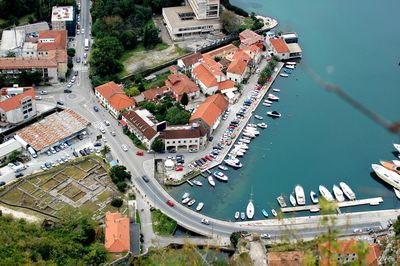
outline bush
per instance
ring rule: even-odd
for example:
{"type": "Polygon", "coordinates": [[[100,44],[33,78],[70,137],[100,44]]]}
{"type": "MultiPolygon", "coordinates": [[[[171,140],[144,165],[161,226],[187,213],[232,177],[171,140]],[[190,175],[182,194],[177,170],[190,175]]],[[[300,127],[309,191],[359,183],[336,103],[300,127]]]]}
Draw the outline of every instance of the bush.
{"type": "Polygon", "coordinates": [[[127,185],[125,181],[119,181],[116,185],[119,191],[124,193],[126,191],[127,185]]]}
{"type": "Polygon", "coordinates": [[[112,206],[116,208],[120,208],[123,204],[123,200],[120,198],[113,198],[111,202],[111,206],[112,206]]]}

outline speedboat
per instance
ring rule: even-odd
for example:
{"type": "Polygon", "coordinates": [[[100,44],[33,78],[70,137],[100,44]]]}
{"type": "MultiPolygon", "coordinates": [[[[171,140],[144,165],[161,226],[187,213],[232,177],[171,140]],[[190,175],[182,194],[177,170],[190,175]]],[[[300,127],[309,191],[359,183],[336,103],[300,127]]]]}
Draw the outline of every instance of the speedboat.
{"type": "Polygon", "coordinates": [[[189,201],[187,205],[190,206],[191,206],[197,201],[195,199],[191,199],[193,200],[189,201]]]}
{"type": "Polygon", "coordinates": [[[313,203],[313,204],[317,204],[319,202],[317,194],[313,191],[310,192],[310,197],[313,203]]]}
{"type": "Polygon", "coordinates": [[[349,200],[354,200],[356,199],[356,195],[355,194],[349,186],[344,182],[340,182],[339,185],[343,192],[349,200]]]}
{"type": "Polygon", "coordinates": [[[286,62],[286,65],[294,65],[295,67],[296,63],[297,62],[288,61],[290,62],[286,62]]]}
{"type": "Polygon", "coordinates": [[[293,70],[294,68],[295,70],[295,66],[291,65],[286,65],[285,68],[293,70]]]}
{"type": "Polygon", "coordinates": [[[223,173],[219,171],[215,171],[217,172],[214,172],[213,176],[220,180],[221,181],[226,181],[224,182],[228,181],[228,177],[223,173]]]}
{"type": "Polygon", "coordinates": [[[262,120],[263,118],[263,117],[259,115],[255,115],[254,117],[259,120],[262,120]]]}
{"type": "Polygon", "coordinates": [[[236,220],[239,218],[240,214],[238,211],[234,214],[236,215],[234,216],[236,220]]]}
{"type": "Polygon", "coordinates": [[[215,187],[215,182],[212,176],[210,174],[208,177],[208,181],[211,186],[214,187],[215,187]]]}
{"type": "Polygon", "coordinates": [[[184,204],[188,203],[191,199],[188,197],[182,200],[182,204],[184,204]]]}
{"type": "Polygon", "coordinates": [[[252,219],[254,216],[254,205],[252,201],[252,199],[250,199],[246,209],[246,215],[248,219],[252,219]]]}
{"type": "Polygon", "coordinates": [[[289,75],[284,73],[280,73],[280,76],[283,77],[288,77],[289,75]]]}
{"type": "Polygon", "coordinates": [[[223,165],[219,165],[218,168],[225,171],[228,170],[228,167],[227,167],[223,165]]]}
{"type": "Polygon", "coordinates": [[[263,105],[267,107],[270,107],[272,105],[268,103],[266,103],[264,101],[263,105]]]}
{"type": "Polygon", "coordinates": [[[243,212],[241,212],[240,216],[242,221],[243,220],[245,219],[245,213],[243,212]]]}
{"type": "Polygon", "coordinates": [[[201,211],[202,207],[203,209],[204,204],[205,203],[201,202],[197,205],[196,210],[197,211],[201,211]]]}
{"type": "Polygon", "coordinates": [[[277,213],[275,209],[272,209],[271,211],[274,217],[275,216],[276,218],[277,214],[277,213]]]}
{"type": "Polygon", "coordinates": [[[393,144],[396,150],[400,153],[400,144],[393,144]]]}
{"type": "Polygon", "coordinates": [[[295,190],[296,198],[298,205],[305,205],[305,196],[304,191],[302,187],[303,186],[297,185],[296,184],[295,190]]]}
{"type": "Polygon", "coordinates": [[[270,104],[274,103],[272,101],[268,100],[264,100],[264,103],[270,104]]]}
{"type": "Polygon", "coordinates": [[[235,148],[246,150],[250,149],[249,148],[247,144],[235,144],[235,146],[234,144],[235,148]]]}
{"type": "Polygon", "coordinates": [[[284,73],[290,74],[293,72],[289,69],[285,68],[283,69],[284,73]]]}
{"type": "Polygon", "coordinates": [[[198,186],[202,186],[203,185],[202,182],[201,182],[197,180],[193,180],[192,182],[196,185],[198,186]]]}
{"type": "Polygon", "coordinates": [[[244,132],[246,133],[255,134],[253,135],[258,136],[260,133],[261,132],[251,127],[249,128],[245,128],[244,132]]]}
{"type": "Polygon", "coordinates": [[[276,92],[280,92],[280,89],[274,88],[273,87],[273,91],[276,92]]]}
{"type": "Polygon", "coordinates": [[[282,116],[281,115],[279,112],[275,111],[271,111],[267,112],[267,116],[268,114],[269,116],[278,118],[282,116]]]}
{"type": "Polygon", "coordinates": [[[182,197],[182,199],[188,198],[190,195],[190,194],[191,193],[185,192],[182,197]]]}
{"type": "Polygon", "coordinates": [[[333,185],[333,191],[334,195],[338,202],[343,202],[345,200],[343,192],[337,185],[333,185]]]}
{"type": "Polygon", "coordinates": [[[382,161],[382,159],[380,162],[382,166],[389,170],[396,172],[398,174],[400,174],[400,166],[397,165],[391,162],[386,161],[382,161]]]}
{"type": "Polygon", "coordinates": [[[271,93],[269,94],[268,95],[268,99],[272,101],[279,101],[279,97],[278,97],[275,95],[271,93]]]}
{"type": "Polygon", "coordinates": [[[293,194],[290,194],[290,195],[289,199],[291,204],[293,207],[296,206],[296,200],[293,194]]]}
{"type": "Polygon", "coordinates": [[[394,187],[394,191],[397,198],[400,199],[400,190],[399,190],[395,188],[394,187]]]}
{"type": "Polygon", "coordinates": [[[319,187],[319,191],[322,196],[329,202],[335,201],[334,200],[334,199],[331,193],[325,186],[321,185],[319,187]]]}
{"type": "Polygon", "coordinates": [[[283,196],[284,195],[281,195],[277,197],[277,200],[281,208],[285,208],[287,205],[283,196]]]}
{"type": "Polygon", "coordinates": [[[383,167],[383,166],[375,164],[371,164],[372,168],[379,178],[381,178],[381,179],[395,188],[400,190],[400,175],[383,167]]]}
{"type": "Polygon", "coordinates": [[[260,123],[258,124],[257,125],[257,126],[263,129],[265,129],[269,126],[265,123],[260,123]]]}
{"type": "Polygon", "coordinates": [[[243,135],[243,136],[251,138],[255,138],[256,136],[253,134],[248,132],[244,132],[243,135]]]}
{"type": "Polygon", "coordinates": [[[233,168],[237,169],[242,167],[242,164],[239,159],[231,157],[232,158],[225,159],[224,162],[226,164],[229,166],[233,167],[233,168]]]}
{"type": "Polygon", "coordinates": [[[248,139],[247,139],[242,138],[238,140],[242,142],[248,144],[251,142],[249,139],[248,139]]]}
{"type": "Polygon", "coordinates": [[[256,128],[258,127],[256,126],[258,125],[254,124],[249,123],[248,125],[247,123],[247,127],[256,128]]]}
{"type": "Polygon", "coordinates": [[[268,218],[268,212],[264,209],[262,209],[262,212],[265,218],[268,218]]]}

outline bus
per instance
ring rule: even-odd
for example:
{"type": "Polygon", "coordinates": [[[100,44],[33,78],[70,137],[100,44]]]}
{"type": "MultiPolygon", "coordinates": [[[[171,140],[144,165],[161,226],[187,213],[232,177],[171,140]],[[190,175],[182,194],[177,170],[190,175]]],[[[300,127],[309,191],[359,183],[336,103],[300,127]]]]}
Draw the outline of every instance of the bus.
{"type": "Polygon", "coordinates": [[[88,51],[89,49],[89,39],[87,38],[86,37],[84,47],[85,51],[88,51]]]}

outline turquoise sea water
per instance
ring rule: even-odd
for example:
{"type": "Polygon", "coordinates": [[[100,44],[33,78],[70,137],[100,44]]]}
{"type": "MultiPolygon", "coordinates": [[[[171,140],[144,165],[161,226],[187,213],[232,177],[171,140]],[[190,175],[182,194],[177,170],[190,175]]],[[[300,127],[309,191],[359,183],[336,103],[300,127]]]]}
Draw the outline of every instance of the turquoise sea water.
{"type": "MultiPolygon", "coordinates": [[[[232,220],[235,211],[245,211],[252,189],[256,213],[255,218],[262,218],[261,209],[278,208],[276,197],[282,193],[286,195],[292,192],[296,184],[301,184],[305,189],[307,201],[310,202],[309,195],[310,190],[318,191],[318,187],[321,183],[331,190],[333,185],[343,180],[353,188],[359,198],[382,196],[385,203],[374,207],[357,207],[346,211],[374,210],[400,207],[400,201],[395,198],[393,191],[372,176],[370,164],[381,160],[395,160],[393,142],[400,143],[400,136],[389,133],[365,116],[347,104],[336,95],[321,88],[308,76],[302,68],[298,67],[288,79],[278,78],[273,87],[280,88],[280,102],[274,104],[274,108],[283,114],[282,118],[274,120],[266,117],[267,108],[261,105],[255,112],[264,116],[264,120],[269,126],[257,139],[250,144],[250,151],[242,160],[245,166],[239,170],[226,172],[230,178],[228,183],[217,183],[216,188],[212,190],[205,179],[201,180],[206,185],[201,188],[184,185],[178,188],[170,189],[170,193],[179,200],[184,191],[189,191],[197,200],[206,203],[202,213],[218,218],[232,220]]],[[[302,64],[305,64],[325,80],[340,85],[347,93],[372,110],[390,121],[400,121],[399,101],[400,97],[400,32],[398,28],[398,12],[400,8],[400,2],[396,0],[374,1],[370,0],[336,1],[332,0],[286,1],[257,0],[253,1],[231,0],[232,4],[237,5],[249,11],[276,18],[279,22],[277,30],[298,32],[303,52],[302,64]]],[[[309,215],[308,211],[298,215],[309,215]]]]}

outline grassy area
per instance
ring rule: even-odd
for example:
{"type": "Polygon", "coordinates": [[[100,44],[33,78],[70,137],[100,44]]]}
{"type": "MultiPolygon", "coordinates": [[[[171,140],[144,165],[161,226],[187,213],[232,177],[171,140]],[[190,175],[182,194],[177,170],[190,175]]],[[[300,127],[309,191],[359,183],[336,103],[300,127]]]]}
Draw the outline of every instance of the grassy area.
{"type": "Polygon", "coordinates": [[[177,222],[164,214],[158,209],[154,209],[156,210],[151,211],[152,221],[153,230],[158,234],[160,235],[167,236],[172,235],[176,227],[177,223],[177,222]]]}
{"type": "Polygon", "coordinates": [[[246,29],[251,29],[254,24],[254,22],[252,18],[250,17],[246,17],[246,19],[245,17],[241,26],[241,28],[246,29]]]}
{"type": "Polygon", "coordinates": [[[124,51],[121,57],[121,60],[122,62],[125,61],[136,54],[136,53],[140,52],[144,52],[146,50],[141,42],[136,48],[132,50],[128,50],[124,51]]]}
{"type": "Polygon", "coordinates": [[[160,43],[156,45],[156,49],[160,51],[167,49],[169,46],[168,44],[164,43],[160,43]]]}
{"type": "Polygon", "coordinates": [[[19,25],[17,26],[21,26],[24,25],[29,24],[29,16],[33,16],[35,14],[31,13],[33,14],[29,14],[24,16],[20,18],[19,19],[19,25]]]}
{"type": "Polygon", "coordinates": [[[140,225],[138,226],[141,226],[141,222],[140,217],[138,210],[136,210],[136,216],[135,214],[136,223],[140,225]]]}
{"type": "Polygon", "coordinates": [[[144,86],[146,90],[149,89],[159,87],[161,87],[165,85],[165,80],[168,78],[169,72],[167,72],[156,76],[156,79],[153,80],[148,82],[144,82],[144,86]]]}

